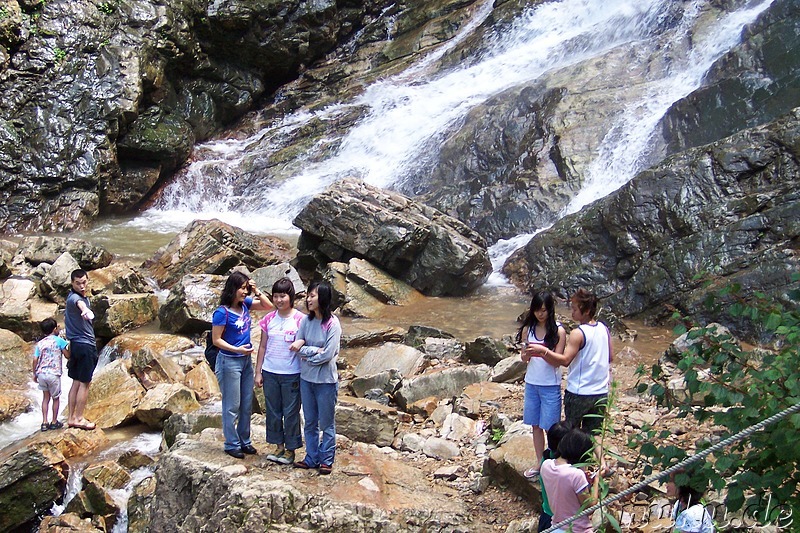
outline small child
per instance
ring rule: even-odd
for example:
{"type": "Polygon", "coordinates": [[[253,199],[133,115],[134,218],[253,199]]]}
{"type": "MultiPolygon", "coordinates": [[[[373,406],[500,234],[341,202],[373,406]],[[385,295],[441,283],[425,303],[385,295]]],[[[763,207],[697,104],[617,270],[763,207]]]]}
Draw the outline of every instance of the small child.
{"type": "MultiPolygon", "coordinates": [[[[560,442],[565,435],[574,428],[568,421],[559,421],[550,427],[547,432],[547,439],[548,447],[543,451],[542,461],[549,459],[556,459],[559,457],[558,448],[560,442]]],[[[538,532],[544,531],[551,526],[553,513],[549,504],[548,496],[544,484],[541,485],[542,493],[542,512],[540,515],[538,526],[538,532]]]]}
{"type": "MultiPolygon", "coordinates": [[[[596,502],[599,492],[599,475],[590,475],[576,465],[593,459],[593,444],[590,436],[579,428],[574,428],[562,437],[558,447],[559,457],[555,459],[548,459],[543,462],[540,473],[542,484],[546,489],[550,506],[553,512],[552,522],[557,524],[575,515],[583,508],[591,505],[596,502]]],[[[589,533],[593,531],[590,517],[585,516],[571,522],[572,533],[589,533]]],[[[562,532],[570,529],[557,529],[553,532],[562,532]]]]}
{"type": "Polygon", "coordinates": [[[667,485],[667,496],[676,499],[672,512],[672,517],[675,521],[674,533],[714,533],[715,529],[712,517],[705,505],[703,498],[705,491],[696,486],[692,486],[693,482],[702,484],[692,469],[688,470],[683,470],[675,473],[686,473],[689,477],[689,482],[681,485],[677,484],[673,475],[667,485]]]}
{"type": "Polygon", "coordinates": [[[57,420],[60,404],[62,365],[62,354],[69,360],[69,343],[54,333],[57,327],[57,322],[52,318],[47,318],[40,323],[40,327],[45,337],[36,344],[33,359],[33,379],[38,385],[39,390],[43,390],[41,431],[53,430],[63,428],[63,423],[57,420]],[[52,397],[52,422],[48,423],[48,409],[52,397]]]}

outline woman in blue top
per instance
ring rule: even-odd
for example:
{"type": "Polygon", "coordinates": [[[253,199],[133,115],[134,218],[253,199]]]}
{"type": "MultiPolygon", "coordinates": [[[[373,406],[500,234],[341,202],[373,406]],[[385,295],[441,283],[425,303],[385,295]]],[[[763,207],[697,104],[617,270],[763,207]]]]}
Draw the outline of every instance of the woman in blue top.
{"type": "Polygon", "coordinates": [[[295,342],[291,345],[290,350],[299,352],[301,365],[300,385],[301,399],[305,422],[304,427],[306,454],[303,460],[294,462],[295,467],[304,469],[318,468],[320,474],[326,475],[331,473],[335,454],[335,407],[338,396],[338,375],[336,362],[340,347],[341,327],[338,318],[332,314],[332,289],[327,282],[315,282],[309,287],[306,303],[309,314],[303,318],[298,329],[295,342]]]}
{"type": "Polygon", "coordinates": [[[268,300],[264,298],[254,283],[247,275],[237,271],[231,274],[227,279],[220,298],[221,305],[214,311],[212,319],[212,342],[220,350],[216,362],[215,372],[221,388],[223,433],[225,439],[224,450],[228,455],[241,459],[246,454],[254,454],[258,451],[253,447],[250,436],[250,423],[254,385],[254,374],[251,356],[253,348],[250,338],[250,310],[268,310],[273,307],[268,300]],[[249,296],[251,292],[255,293],[255,298],[249,296]]]}

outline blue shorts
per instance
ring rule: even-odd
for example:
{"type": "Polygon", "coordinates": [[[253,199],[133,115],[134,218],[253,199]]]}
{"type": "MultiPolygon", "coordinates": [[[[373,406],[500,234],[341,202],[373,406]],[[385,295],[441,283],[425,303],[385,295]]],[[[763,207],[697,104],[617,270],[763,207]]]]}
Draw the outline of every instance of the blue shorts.
{"type": "Polygon", "coordinates": [[[525,383],[523,423],[533,426],[539,427],[546,431],[553,425],[561,420],[561,412],[562,402],[560,385],[545,386],[541,386],[525,383]]]}

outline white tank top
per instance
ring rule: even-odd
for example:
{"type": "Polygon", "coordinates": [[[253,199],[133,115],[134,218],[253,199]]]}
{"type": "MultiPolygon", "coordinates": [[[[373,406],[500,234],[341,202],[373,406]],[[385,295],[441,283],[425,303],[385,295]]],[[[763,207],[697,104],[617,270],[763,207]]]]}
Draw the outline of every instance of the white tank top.
{"type": "Polygon", "coordinates": [[[606,325],[598,321],[595,325],[583,324],[579,326],[585,340],[584,345],[570,365],[567,376],[567,390],[573,394],[586,395],[600,395],[608,392],[610,362],[609,364],[609,341],[610,335],[606,325]]]}
{"type": "MultiPolygon", "coordinates": [[[[526,368],[525,382],[532,385],[543,386],[560,385],[562,374],[560,366],[554,366],[549,364],[542,357],[532,357],[526,368]]],[[[527,343],[529,343],[545,345],[545,340],[537,338],[535,334],[535,325],[528,329],[527,343]]],[[[560,322],[556,326],[561,327],[560,322]]]]}

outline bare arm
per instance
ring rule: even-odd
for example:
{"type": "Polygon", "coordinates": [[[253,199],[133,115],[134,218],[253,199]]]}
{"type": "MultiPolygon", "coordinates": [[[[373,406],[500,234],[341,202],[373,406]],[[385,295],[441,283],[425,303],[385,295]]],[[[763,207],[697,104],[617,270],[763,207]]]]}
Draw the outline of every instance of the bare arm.
{"type": "Polygon", "coordinates": [[[230,344],[221,337],[224,330],[224,326],[212,326],[212,343],[219,348],[228,352],[235,353],[239,353],[245,355],[250,355],[253,351],[252,345],[236,347],[230,344]]]}
{"type": "Polygon", "coordinates": [[[542,345],[536,344],[528,344],[528,353],[533,357],[542,357],[550,364],[556,366],[569,366],[577,355],[583,345],[584,337],[579,328],[575,328],[570,332],[569,336],[566,340],[566,345],[562,353],[558,353],[551,350],[542,345]]]}
{"type": "Polygon", "coordinates": [[[255,373],[254,380],[256,386],[261,387],[263,383],[263,377],[261,373],[261,369],[263,364],[268,337],[268,333],[262,329],[261,337],[257,354],[257,359],[255,369],[255,373]]]}
{"type": "Polygon", "coordinates": [[[251,279],[248,283],[250,288],[254,295],[252,304],[250,309],[255,310],[267,311],[274,309],[274,307],[270,300],[263,294],[257,286],[255,282],[251,279]]]}
{"type": "Polygon", "coordinates": [[[530,362],[532,356],[527,353],[527,342],[529,327],[524,327],[521,334],[521,339],[523,343],[520,354],[521,360],[526,363],[530,362]]]}

